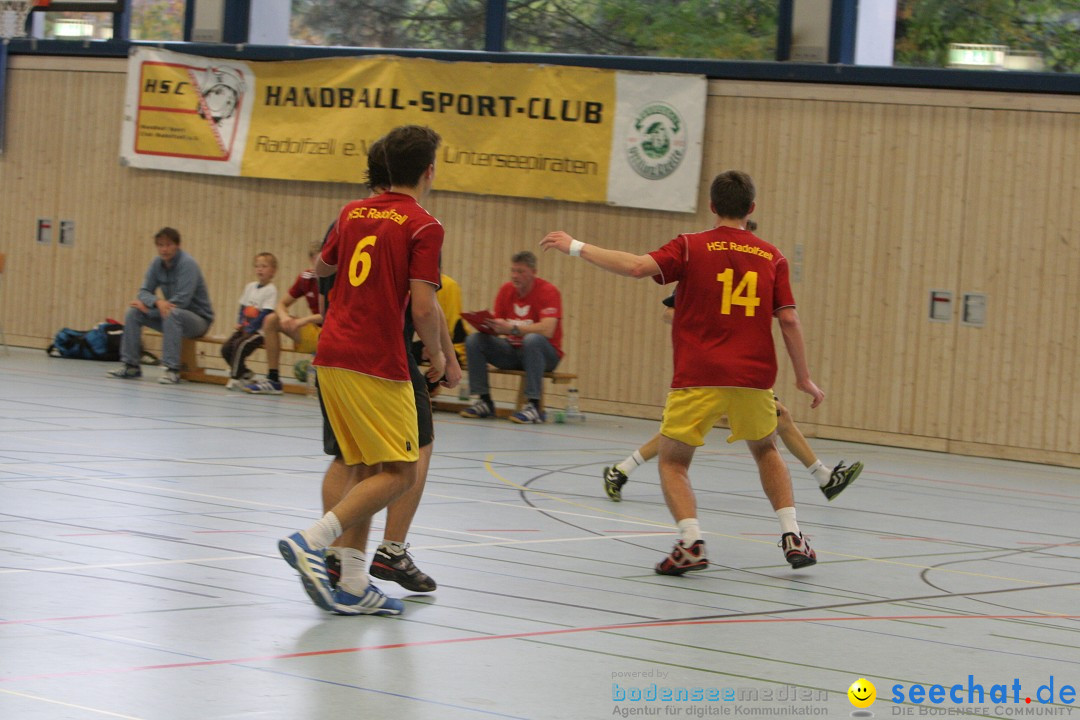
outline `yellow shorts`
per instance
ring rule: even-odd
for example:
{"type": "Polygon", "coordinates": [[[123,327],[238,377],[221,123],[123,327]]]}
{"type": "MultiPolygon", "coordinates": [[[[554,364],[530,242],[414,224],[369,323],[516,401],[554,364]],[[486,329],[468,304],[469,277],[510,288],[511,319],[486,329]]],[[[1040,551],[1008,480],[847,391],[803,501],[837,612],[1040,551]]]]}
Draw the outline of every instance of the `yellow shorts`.
{"type": "Polygon", "coordinates": [[[294,352],[308,354],[316,351],[319,335],[321,330],[320,326],[313,323],[309,323],[302,326],[299,331],[300,335],[299,339],[294,341],[294,352]]]}
{"type": "Polygon", "coordinates": [[[740,440],[759,440],[774,432],[777,426],[777,416],[775,400],[771,390],[723,387],[701,387],[670,390],[666,401],[661,427],[662,435],[695,447],[703,445],[705,437],[722,416],[727,415],[731,431],[728,443],[740,440]]]}
{"type": "Polygon", "coordinates": [[[412,383],[392,381],[334,367],[318,367],[318,379],[324,407],[346,464],[351,465],[361,464],[372,465],[382,462],[416,462],[419,456],[417,414],[412,383]]]}

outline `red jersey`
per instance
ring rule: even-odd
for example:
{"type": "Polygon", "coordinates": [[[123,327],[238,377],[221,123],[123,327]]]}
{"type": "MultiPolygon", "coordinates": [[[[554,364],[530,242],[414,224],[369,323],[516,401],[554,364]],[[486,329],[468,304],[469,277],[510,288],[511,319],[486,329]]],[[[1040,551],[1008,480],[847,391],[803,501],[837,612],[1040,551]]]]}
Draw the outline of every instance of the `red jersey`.
{"type": "Polygon", "coordinates": [[[339,267],[329,298],[330,306],[319,341],[315,365],[341,368],[395,381],[409,382],[410,374],[403,341],[404,315],[409,298],[410,280],[420,280],[438,287],[440,279],[439,260],[444,234],[443,227],[410,196],[398,193],[384,193],[374,197],[349,203],[343,209],[322,250],[321,257],[326,264],[339,267]]]}
{"type": "Polygon", "coordinates": [[[298,299],[301,297],[305,297],[312,315],[319,314],[319,290],[318,279],[313,270],[309,269],[299,274],[288,292],[291,297],[298,299]]]}
{"type": "MultiPolygon", "coordinates": [[[[496,296],[493,311],[494,317],[514,320],[527,320],[534,323],[548,317],[561,318],[561,294],[553,284],[537,276],[528,294],[520,298],[513,284],[508,282],[502,286],[496,296]]],[[[564,355],[561,349],[562,331],[562,321],[557,323],[555,332],[550,341],[560,358],[564,355]]],[[[508,336],[508,340],[516,347],[522,343],[522,336],[508,336]]]]}
{"type": "Polygon", "coordinates": [[[720,227],[704,232],[681,235],[650,254],[660,267],[661,273],[653,279],[661,284],[679,281],[672,332],[674,352],[674,375],[671,388],[706,387],[733,387],[771,389],[775,383],[777,364],[772,332],[772,316],[778,309],[795,305],[790,285],[787,261],[776,248],[747,231],[735,228],[720,227]]]}

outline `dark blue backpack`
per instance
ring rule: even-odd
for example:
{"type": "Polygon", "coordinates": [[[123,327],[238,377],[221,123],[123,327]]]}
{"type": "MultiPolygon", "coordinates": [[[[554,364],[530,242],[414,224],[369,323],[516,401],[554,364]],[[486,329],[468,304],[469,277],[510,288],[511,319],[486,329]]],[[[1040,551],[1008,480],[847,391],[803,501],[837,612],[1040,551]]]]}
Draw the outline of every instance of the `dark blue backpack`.
{"type": "Polygon", "coordinates": [[[87,331],[80,331],[64,328],[55,335],[53,342],[45,351],[51,356],[58,357],[110,361],[119,361],[123,330],[123,325],[108,319],[87,331]]]}

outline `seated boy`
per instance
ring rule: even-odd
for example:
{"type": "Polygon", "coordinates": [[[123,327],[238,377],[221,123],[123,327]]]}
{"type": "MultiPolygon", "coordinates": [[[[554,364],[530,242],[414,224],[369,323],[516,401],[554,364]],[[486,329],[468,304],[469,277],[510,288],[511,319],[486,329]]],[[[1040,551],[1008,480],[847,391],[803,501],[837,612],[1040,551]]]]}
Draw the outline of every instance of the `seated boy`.
{"type": "Polygon", "coordinates": [[[246,286],[239,302],[240,306],[235,331],[222,346],[222,357],[229,363],[230,379],[226,385],[228,390],[240,390],[245,382],[255,376],[246,366],[245,361],[248,356],[263,345],[262,325],[265,317],[272,313],[277,299],[277,290],[271,281],[276,273],[277,265],[276,257],[270,253],[264,252],[256,255],[254,259],[254,268],[257,279],[246,286]]]}
{"type": "Polygon", "coordinates": [[[267,315],[262,323],[268,367],[268,374],[265,380],[249,382],[244,388],[246,392],[254,394],[281,394],[282,390],[279,369],[281,346],[280,333],[288,336],[294,342],[294,351],[300,353],[315,353],[323,318],[319,311],[319,293],[318,280],[314,273],[314,263],[320,252],[321,242],[314,242],[309,247],[309,268],[299,274],[287,293],[277,304],[275,310],[267,315]],[[299,317],[291,316],[289,309],[301,296],[307,300],[309,314],[299,317]]]}

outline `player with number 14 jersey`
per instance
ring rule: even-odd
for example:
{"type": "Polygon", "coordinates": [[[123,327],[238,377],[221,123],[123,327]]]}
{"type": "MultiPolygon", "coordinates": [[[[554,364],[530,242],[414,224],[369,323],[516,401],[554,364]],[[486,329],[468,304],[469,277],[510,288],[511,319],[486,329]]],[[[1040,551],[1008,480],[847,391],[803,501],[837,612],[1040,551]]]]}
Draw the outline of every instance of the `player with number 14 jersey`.
{"type": "Polygon", "coordinates": [[[714,387],[737,387],[770,390],[776,381],[777,363],[772,331],[773,313],[782,308],[795,306],[789,280],[788,263],[778,249],[746,230],[719,225],[708,231],[681,235],[650,254],[662,272],[652,278],[661,285],[678,280],[676,309],[673,321],[674,373],[671,388],[714,387]]]}

